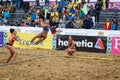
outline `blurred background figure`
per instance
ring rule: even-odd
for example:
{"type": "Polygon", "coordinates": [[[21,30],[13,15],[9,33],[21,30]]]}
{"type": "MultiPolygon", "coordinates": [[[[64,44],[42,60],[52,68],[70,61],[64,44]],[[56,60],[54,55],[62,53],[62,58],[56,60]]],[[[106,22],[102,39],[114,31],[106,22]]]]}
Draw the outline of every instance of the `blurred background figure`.
{"type": "Polygon", "coordinates": [[[75,23],[77,29],[80,29],[82,27],[83,23],[83,18],[82,17],[78,17],[77,21],[75,23]]]}
{"type": "Polygon", "coordinates": [[[96,12],[93,5],[91,5],[89,11],[88,12],[88,16],[89,14],[92,20],[92,26],[96,25],[95,24],[95,18],[96,12]]]}
{"type": "Polygon", "coordinates": [[[65,24],[63,23],[62,18],[59,22],[58,28],[65,28],[65,24]]]}
{"type": "Polygon", "coordinates": [[[69,19],[65,26],[65,28],[69,28],[74,29],[75,27],[73,23],[72,19],[69,19]]]}
{"type": "Polygon", "coordinates": [[[87,29],[91,29],[91,27],[90,16],[87,16],[86,19],[84,19],[83,23],[82,28],[87,29]]]}
{"type": "Polygon", "coordinates": [[[3,26],[3,24],[0,20],[0,26],[3,26]]]}
{"type": "Polygon", "coordinates": [[[109,18],[108,17],[104,25],[104,30],[111,30],[111,26],[112,26],[111,22],[109,18]]]}
{"type": "Polygon", "coordinates": [[[112,30],[117,30],[118,28],[118,24],[117,19],[114,18],[112,22],[112,30]]]}
{"type": "Polygon", "coordinates": [[[111,0],[106,0],[106,10],[108,10],[109,6],[109,1],[111,0]]]}
{"type": "Polygon", "coordinates": [[[95,17],[97,18],[95,18],[97,23],[99,23],[100,12],[101,10],[101,5],[99,1],[97,1],[97,3],[95,5],[96,14],[95,17]]]}
{"type": "Polygon", "coordinates": [[[30,6],[29,2],[24,2],[23,7],[23,8],[26,13],[29,11],[30,7],[28,6],[30,6]]]}

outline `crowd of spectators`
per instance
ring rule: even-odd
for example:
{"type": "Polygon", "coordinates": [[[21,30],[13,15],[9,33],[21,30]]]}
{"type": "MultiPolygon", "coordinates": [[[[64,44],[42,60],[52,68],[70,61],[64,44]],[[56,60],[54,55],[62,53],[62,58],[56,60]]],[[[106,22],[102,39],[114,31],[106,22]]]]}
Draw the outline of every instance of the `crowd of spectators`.
{"type": "Polygon", "coordinates": [[[7,26],[8,23],[9,18],[10,20],[10,13],[14,12],[12,10],[12,8],[10,2],[11,1],[6,1],[5,3],[1,2],[0,5],[0,25],[6,24],[7,26]]]}
{"type": "Polygon", "coordinates": [[[113,19],[112,23],[108,17],[104,25],[104,30],[117,30],[118,28],[118,24],[117,19],[113,19]]]}
{"type": "MultiPolygon", "coordinates": [[[[91,3],[90,0],[88,0],[86,3],[85,0],[81,0],[81,2],[79,2],[76,0],[71,0],[67,1],[67,0],[56,1],[54,5],[50,5],[49,2],[46,2],[44,6],[42,6],[39,4],[39,0],[36,0],[36,3],[30,7],[29,8],[29,3],[25,3],[23,6],[24,9],[27,14],[27,16],[25,16],[26,22],[24,21],[22,21],[22,19],[17,22],[16,26],[23,26],[23,27],[27,26],[40,27],[40,23],[41,19],[45,21],[48,19],[50,20],[50,24],[51,28],[52,26],[60,28],[70,28],[75,29],[73,28],[81,29],[79,28],[89,29],[94,28],[95,25],[99,23],[99,18],[101,9],[102,10],[108,10],[109,5],[109,0],[106,0],[106,8],[104,9],[102,4],[103,4],[102,0],[99,0],[95,3],[91,3]]],[[[0,8],[0,25],[7,24],[9,24],[10,14],[10,13],[14,13],[16,9],[14,4],[10,5],[10,1],[7,0],[0,8]]],[[[113,22],[109,22],[109,19],[106,20],[104,27],[105,30],[109,30],[112,29],[117,30],[118,24],[116,19],[113,20],[113,22]],[[108,26],[108,22],[109,24],[109,29],[108,26]]]]}

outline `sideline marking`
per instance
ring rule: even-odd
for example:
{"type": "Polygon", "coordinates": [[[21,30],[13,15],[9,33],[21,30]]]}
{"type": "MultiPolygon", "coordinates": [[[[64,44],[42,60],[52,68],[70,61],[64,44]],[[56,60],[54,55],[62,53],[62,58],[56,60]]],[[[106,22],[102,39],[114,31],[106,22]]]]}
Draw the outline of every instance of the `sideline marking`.
{"type": "Polygon", "coordinates": [[[72,58],[78,58],[85,59],[89,59],[102,60],[108,60],[113,61],[117,59],[108,58],[104,58],[96,57],[92,57],[80,56],[53,56],[55,57],[59,57],[72,58]]]}
{"type": "Polygon", "coordinates": [[[26,62],[30,61],[41,58],[46,58],[50,56],[47,55],[38,55],[37,57],[26,60],[15,62],[8,63],[0,64],[0,66],[5,66],[15,64],[26,62]]]}
{"type": "Polygon", "coordinates": [[[90,59],[103,60],[111,60],[112,61],[116,59],[108,58],[104,58],[94,57],[90,57],[80,56],[76,56],[77,58],[86,59],[90,59]]]}

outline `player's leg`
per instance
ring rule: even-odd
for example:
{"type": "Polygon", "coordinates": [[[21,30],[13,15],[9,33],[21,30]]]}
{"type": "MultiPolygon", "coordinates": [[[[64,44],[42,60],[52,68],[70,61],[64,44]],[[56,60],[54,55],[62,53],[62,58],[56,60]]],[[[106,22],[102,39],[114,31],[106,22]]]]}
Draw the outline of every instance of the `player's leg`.
{"type": "Polygon", "coordinates": [[[36,45],[45,40],[47,38],[42,37],[35,42],[36,45]]]}
{"type": "Polygon", "coordinates": [[[13,46],[12,49],[11,48],[13,55],[11,59],[13,61],[15,61],[17,54],[18,54],[15,48],[13,46]]]}
{"type": "Polygon", "coordinates": [[[69,51],[67,50],[69,49],[65,49],[65,52],[69,51]]]}
{"type": "Polygon", "coordinates": [[[72,56],[75,52],[77,50],[73,49],[68,49],[67,51],[67,55],[68,54],[72,56]]]}
{"type": "Polygon", "coordinates": [[[37,38],[41,38],[41,33],[40,33],[36,35],[32,38],[31,42],[32,42],[37,38]]]}
{"type": "Polygon", "coordinates": [[[9,62],[13,56],[13,53],[11,49],[11,46],[8,45],[6,46],[10,53],[10,55],[6,62],[6,63],[10,63],[9,62]]]}

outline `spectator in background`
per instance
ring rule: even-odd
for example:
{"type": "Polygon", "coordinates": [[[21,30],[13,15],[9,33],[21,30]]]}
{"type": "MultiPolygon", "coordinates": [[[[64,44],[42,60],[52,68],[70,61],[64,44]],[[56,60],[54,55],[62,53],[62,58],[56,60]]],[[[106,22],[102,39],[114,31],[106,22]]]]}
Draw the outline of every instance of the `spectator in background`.
{"type": "Polygon", "coordinates": [[[106,0],[105,4],[106,2],[106,10],[108,10],[109,6],[109,0],[106,0]]]}
{"type": "Polygon", "coordinates": [[[65,21],[65,24],[68,19],[68,16],[64,11],[62,15],[63,15],[62,19],[64,23],[65,21]]]}
{"type": "Polygon", "coordinates": [[[101,9],[101,5],[98,0],[96,4],[95,4],[96,16],[95,14],[96,19],[95,17],[97,23],[99,23],[99,18],[101,9]]]}
{"type": "Polygon", "coordinates": [[[57,27],[57,23],[53,17],[52,17],[50,21],[50,28],[56,28],[57,27]]]}
{"type": "Polygon", "coordinates": [[[69,1],[63,0],[62,0],[59,2],[58,3],[60,6],[61,11],[63,12],[65,7],[67,7],[69,3],[69,1]]]}
{"type": "Polygon", "coordinates": [[[55,21],[57,21],[58,23],[59,18],[59,14],[57,10],[55,9],[54,8],[54,12],[51,13],[51,17],[53,17],[55,21]]]}
{"type": "Polygon", "coordinates": [[[30,21],[32,20],[32,18],[30,14],[27,15],[27,20],[30,21]]]}
{"type": "Polygon", "coordinates": [[[106,10],[106,0],[102,0],[102,10],[106,10]]]}
{"type": "MultiPolygon", "coordinates": [[[[15,4],[17,8],[20,8],[21,2],[21,0],[14,0],[13,3],[14,4],[15,4]]],[[[23,6],[23,8],[24,8],[24,7],[23,6]]]]}
{"type": "Polygon", "coordinates": [[[6,8],[3,13],[4,14],[4,18],[7,19],[11,18],[10,17],[10,13],[8,9],[6,8]]]}
{"type": "Polygon", "coordinates": [[[5,26],[9,25],[10,25],[10,24],[8,20],[4,20],[4,25],[7,25],[5,26]]]}
{"type": "Polygon", "coordinates": [[[88,12],[88,16],[89,14],[92,19],[92,26],[96,25],[95,24],[95,16],[96,12],[93,5],[91,5],[89,11],[88,12]]]}
{"type": "Polygon", "coordinates": [[[72,20],[73,19],[69,19],[65,26],[65,28],[70,28],[74,29],[75,27],[72,20]]]}
{"type": "Polygon", "coordinates": [[[3,24],[4,23],[4,19],[5,20],[2,14],[0,16],[0,20],[3,24]]]}
{"type": "Polygon", "coordinates": [[[31,16],[32,20],[36,20],[37,16],[36,16],[35,12],[32,12],[31,16]]]}
{"type": "Polygon", "coordinates": [[[97,0],[97,3],[98,1],[101,6],[101,10],[103,5],[103,0],[97,0]]]}
{"type": "Polygon", "coordinates": [[[43,8],[44,8],[44,10],[45,16],[44,16],[46,20],[47,16],[47,13],[50,7],[49,8],[49,3],[47,2],[43,8]]]}
{"type": "Polygon", "coordinates": [[[70,19],[71,17],[72,20],[76,20],[76,11],[73,5],[69,10],[69,13],[68,18],[70,19]]]}
{"type": "Polygon", "coordinates": [[[24,2],[23,7],[24,11],[27,13],[28,12],[30,7],[28,6],[30,5],[29,2],[24,2]]]}
{"type": "Polygon", "coordinates": [[[59,18],[61,19],[63,17],[62,12],[60,8],[60,5],[58,5],[57,11],[59,14],[59,18]]]}
{"type": "Polygon", "coordinates": [[[4,3],[3,0],[0,1],[0,5],[1,7],[4,3]]]}
{"type": "Polygon", "coordinates": [[[38,8],[40,5],[39,0],[36,0],[35,6],[36,5],[38,8]]]}
{"type": "Polygon", "coordinates": [[[76,10],[76,20],[79,16],[80,18],[79,10],[76,10]]]}
{"type": "Polygon", "coordinates": [[[90,0],[87,0],[86,6],[87,4],[88,12],[90,10],[91,6],[90,0]]]}
{"type": "Polygon", "coordinates": [[[21,21],[22,20],[18,21],[17,22],[16,26],[21,26],[21,21]]]}
{"type": "Polygon", "coordinates": [[[11,5],[10,12],[10,13],[14,13],[16,10],[16,9],[15,5],[11,5]]]}
{"type": "Polygon", "coordinates": [[[54,34],[57,32],[56,29],[58,24],[53,17],[52,19],[51,17],[50,24],[50,29],[53,35],[54,34]]]}
{"type": "MultiPolygon", "coordinates": [[[[26,27],[30,26],[30,23],[28,22],[26,22],[26,27]]],[[[33,25],[32,27],[34,27],[33,25]]]]}
{"type": "Polygon", "coordinates": [[[4,4],[2,7],[4,12],[5,9],[7,9],[7,4],[4,4]]]}
{"type": "Polygon", "coordinates": [[[51,7],[50,13],[51,11],[51,13],[54,12],[54,7],[51,7]]]}
{"type": "Polygon", "coordinates": [[[82,1],[78,0],[78,4],[76,8],[78,11],[81,9],[81,2],[82,1]]]}
{"type": "Polygon", "coordinates": [[[53,4],[55,10],[56,8],[57,10],[59,3],[58,5],[58,1],[56,0],[54,6],[53,4]]]}
{"type": "Polygon", "coordinates": [[[37,10],[36,5],[33,5],[31,8],[31,12],[36,12],[37,10]]]}
{"type": "Polygon", "coordinates": [[[35,27],[35,21],[33,20],[28,24],[31,26],[35,27]]]}
{"type": "Polygon", "coordinates": [[[2,12],[2,7],[0,7],[0,14],[2,14],[3,10],[2,12]]]}
{"type": "Polygon", "coordinates": [[[3,26],[3,24],[1,20],[0,22],[0,26],[3,26]]]}
{"type": "Polygon", "coordinates": [[[76,7],[76,11],[79,3],[78,0],[74,0],[73,5],[75,9],[76,7]]]}
{"type": "Polygon", "coordinates": [[[65,6],[65,10],[64,10],[62,19],[65,23],[68,19],[69,9],[66,7],[65,6]]]}
{"type": "Polygon", "coordinates": [[[75,23],[77,29],[80,29],[82,27],[83,23],[83,18],[78,17],[77,21],[75,23]]]}
{"type": "Polygon", "coordinates": [[[72,0],[71,0],[68,5],[67,8],[70,9],[74,6],[73,5],[72,0]]]}
{"type": "Polygon", "coordinates": [[[50,20],[51,16],[51,12],[49,11],[52,9],[49,9],[46,16],[47,17],[45,18],[50,20]]]}
{"type": "Polygon", "coordinates": [[[82,28],[86,29],[90,29],[91,27],[90,17],[88,15],[85,20],[83,22],[82,28]]]}
{"type": "Polygon", "coordinates": [[[65,28],[65,24],[63,22],[61,18],[59,22],[58,28],[65,28]]]}
{"type": "Polygon", "coordinates": [[[69,14],[69,10],[66,6],[64,12],[67,16],[69,14]]]}
{"type": "Polygon", "coordinates": [[[104,30],[111,30],[111,26],[112,26],[109,18],[108,17],[104,25],[104,30]]]}
{"type": "Polygon", "coordinates": [[[118,28],[118,24],[117,19],[113,19],[112,26],[112,30],[117,30],[118,28]]]}
{"type": "Polygon", "coordinates": [[[93,20],[90,15],[86,15],[89,17],[90,26],[89,24],[90,28],[93,28],[93,20]]]}
{"type": "Polygon", "coordinates": [[[26,23],[23,21],[21,25],[22,27],[26,27],[26,23]]]}
{"type": "Polygon", "coordinates": [[[11,0],[13,5],[14,3],[15,5],[16,0],[11,0]]]}
{"type": "Polygon", "coordinates": [[[11,2],[9,0],[5,0],[7,1],[5,2],[7,6],[7,7],[9,10],[11,6],[11,2]]]}

